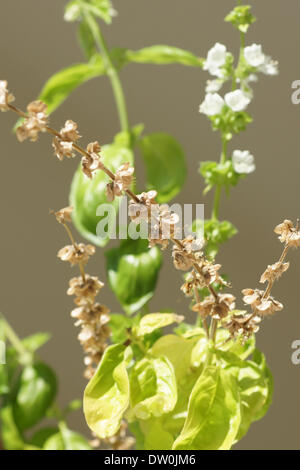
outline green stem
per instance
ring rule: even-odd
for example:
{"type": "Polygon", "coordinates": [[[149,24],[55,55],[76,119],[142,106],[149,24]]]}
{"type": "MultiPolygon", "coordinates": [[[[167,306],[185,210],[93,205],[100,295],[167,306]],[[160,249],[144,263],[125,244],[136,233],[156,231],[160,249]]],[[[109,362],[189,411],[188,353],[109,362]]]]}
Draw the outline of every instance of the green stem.
{"type": "MultiPolygon", "coordinates": [[[[215,190],[214,200],[212,214],[212,219],[217,220],[218,220],[219,215],[219,211],[221,194],[221,187],[222,186],[218,185],[215,190]]],[[[223,135],[222,138],[222,151],[220,160],[220,164],[224,164],[226,162],[227,156],[227,141],[223,135]]]]}
{"type": "Polygon", "coordinates": [[[22,342],[13,329],[4,317],[3,314],[0,314],[0,319],[3,326],[4,332],[6,337],[22,359],[22,362],[26,363],[30,363],[32,360],[32,356],[30,352],[25,347],[22,342]]]}
{"type": "Polygon", "coordinates": [[[129,132],[130,128],[128,115],[124,92],[123,89],[118,72],[111,58],[109,50],[103,35],[98,25],[90,13],[85,12],[85,18],[88,24],[93,35],[94,40],[99,50],[102,55],[106,65],[106,70],[111,82],[119,117],[121,128],[123,132],[129,132]]]}

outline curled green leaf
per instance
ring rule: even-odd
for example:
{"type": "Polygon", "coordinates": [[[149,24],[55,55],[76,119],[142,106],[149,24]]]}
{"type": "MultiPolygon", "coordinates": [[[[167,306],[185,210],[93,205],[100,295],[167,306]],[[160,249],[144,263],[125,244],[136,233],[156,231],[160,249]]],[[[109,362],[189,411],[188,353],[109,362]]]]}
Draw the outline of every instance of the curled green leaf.
{"type": "Polygon", "coordinates": [[[118,430],[120,426],[122,418],[129,404],[129,380],[127,370],[128,361],[130,361],[131,349],[119,344],[107,348],[96,372],[86,387],[84,394],[84,412],[87,423],[90,428],[95,434],[101,438],[113,436],[118,430]]]}
{"type": "Polygon", "coordinates": [[[188,51],[175,47],[164,45],[153,45],[155,46],[146,47],[142,49],[136,51],[130,50],[124,50],[123,53],[125,57],[125,61],[129,62],[144,63],[164,65],[165,64],[181,64],[187,66],[198,67],[202,68],[203,66],[204,60],[196,56],[192,53],[188,51]]]}
{"type": "MultiPolygon", "coordinates": [[[[94,244],[100,246],[105,246],[116,231],[116,226],[117,222],[116,217],[120,202],[120,198],[116,198],[113,202],[108,203],[105,191],[106,186],[110,179],[104,172],[100,171],[95,172],[92,179],[87,178],[82,171],[80,165],[73,178],[70,194],[70,204],[75,208],[72,215],[74,224],[81,235],[94,244]],[[99,228],[101,223],[102,227],[98,232],[97,236],[97,225],[99,228]]],[[[133,161],[133,156],[126,143],[119,134],[112,144],[104,146],[101,153],[103,162],[110,170],[114,172],[124,163],[133,161]]]]}
{"type": "Polygon", "coordinates": [[[16,385],[15,396],[15,401],[13,407],[13,411],[16,422],[21,430],[31,428],[41,420],[45,416],[46,412],[52,404],[56,395],[57,389],[57,380],[55,374],[49,366],[41,362],[26,366],[22,371],[16,385]]]}
{"type": "Polygon", "coordinates": [[[143,317],[140,321],[138,325],[134,330],[134,333],[138,336],[143,336],[151,333],[157,329],[170,325],[174,323],[179,323],[183,321],[184,317],[173,313],[154,313],[152,314],[148,314],[143,317]]]}
{"type": "Polygon", "coordinates": [[[177,401],[177,392],[176,381],[173,367],[169,360],[163,356],[159,358],[145,358],[135,364],[130,375],[130,386],[131,392],[130,401],[131,407],[128,413],[128,417],[130,421],[136,419],[147,420],[152,417],[159,417],[172,411],[177,401]]]}
{"type": "Polygon", "coordinates": [[[127,314],[132,314],[143,307],[153,296],[158,277],[159,271],[161,267],[162,259],[160,250],[156,247],[148,248],[148,241],[140,239],[136,240],[132,240],[128,239],[121,242],[120,247],[112,249],[106,253],[107,263],[107,273],[110,286],[127,314]]]}
{"type": "Polygon", "coordinates": [[[158,192],[157,201],[160,203],[168,202],[178,194],[184,185],[186,174],[185,156],[180,144],[171,136],[164,133],[156,133],[143,137],[138,143],[142,156],[146,166],[146,187],[148,191],[154,189],[158,192]]]}
{"type": "Polygon", "coordinates": [[[236,436],[240,425],[240,400],[236,378],[229,372],[219,367],[213,366],[207,366],[200,376],[193,389],[189,401],[188,412],[182,432],[176,440],[173,446],[173,450],[229,450],[235,441],[236,436]]]}

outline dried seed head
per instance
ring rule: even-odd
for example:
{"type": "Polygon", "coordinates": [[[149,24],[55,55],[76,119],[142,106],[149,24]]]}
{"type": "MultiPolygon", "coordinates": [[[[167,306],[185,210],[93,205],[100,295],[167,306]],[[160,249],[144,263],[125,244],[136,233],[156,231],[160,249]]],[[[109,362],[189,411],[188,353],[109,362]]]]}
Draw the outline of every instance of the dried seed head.
{"type": "Polygon", "coordinates": [[[284,220],[284,222],[275,227],[274,232],[279,235],[279,240],[287,245],[291,247],[295,247],[296,248],[300,246],[300,232],[297,227],[296,229],[294,226],[293,222],[289,220],[284,220]]]}
{"type": "Polygon", "coordinates": [[[120,197],[126,190],[130,189],[133,180],[134,168],[130,166],[129,161],[120,167],[116,172],[114,181],[108,184],[106,188],[106,193],[108,201],[111,202],[116,198],[114,197],[120,197]]]}
{"type": "Polygon", "coordinates": [[[261,317],[256,315],[250,314],[246,312],[241,312],[238,314],[233,314],[229,321],[222,323],[222,326],[228,330],[230,334],[233,339],[239,336],[242,336],[244,341],[245,341],[249,338],[255,333],[259,330],[259,324],[261,321],[261,317]]]}
{"type": "Polygon", "coordinates": [[[141,193],[137,197],[141,203],[137,203],[136,201],[131,200],[129,204],[128,210],[129,216],[133,222],[139,224],[141,221],[146,220],[151,217],[151,206],[155,204],[156,206],[157,204],[155,200],[157,196],[157,192],[153,190],[141,193]]]}
{"type": "Polygon", "coordinates": [[[261,316],[272,315],[277,311],[281,311],[283,309],[283,305],[270,296],[264,299],[264,292],[260,290],[256,289],[257,290],[249,289],[244,289],[242,292],[244,295],[243,301],[244,299],[245,304],[251,305],[252,310],[261,316]]]}
{"type": "Polygon", "coordinates": [[[72,265],[81,263],[86,264],[91,256],[95,253],[95,247],[91,245],[87,245],[81,243],[75,245],[77,246],[72,245],[68,245],[61,249],[59,251],[57,256],[63,261],[68,261],[72,265]]]}
{"type": "Polygon", "coordinates": [[[79,134],[77,130],[78,126],[75,122],[71,120],[67,120],[64,125],[60,132],[61,138],[61,140],[66,141],[68,141],[77,142],[81,136],[79,134]]]}
{"type": "Polygon", "coordinates": [[[262,275],[260,279],[261,284],[262,283],[269,282],[273,283],[274,282],[281,277],[282,274],[289,268],[290,264],[289,262],[285,263],[279,262],[276,263],[268,266],[264,273],[262,275]]]}
{"type": "Polygon", "coordinates": [[[94,300],[94,299],[104,285],[97,277],[86,275],[85,277],[85,281],[83,281],[82,277],[76,277],[71,279],[69,283],[69,288],[67,292],[68,295],[76,295],[75,303],[78,305],[82,305],[86,299],[94,300]]]}
{"type": "Polygon", "coordinates": [[[12,102],[13,102],[15,98],[14,97],[9,91],[7,88],[7,81],[3,80],[0,80],[0,110],[4,112],[8,110],[10,110],[9,109],[8,105],[12,102]]]}
{"type": "Polygon", "coordinates": [[[227,317],[230,311],[232,311],[235,307],[235,298],[233,295],[229,294],[222,294],[218,296],[218,301],[216,301],[214,306],[213,308],[212,317],[218,320],[219,320],[223,319],[227,317]]]}
{"type": "Polygon", "coordinates": [[[33,142],[37,141],[39,132],[46,132],[47,125],[48,121],[47,109],[47,105],[41,101],[37,100],[32,102],[27,106],[28,116],[21,125],[17,128],[16,133],[18,140],[21,142],[28,138],[33,142]]]}
{"type": "Polygon", "coordinates": [[[101,157],[99,154],[101,150],[100,144],[96,141],[89,144],[88,143],[87,149],[86,149],[89,154],[90,155],[85,155],[82,159],[82,170],[85,175],[89,178],[92,178],[93,174],[93,172],[100,168],[101,168],[101,157]]]}
{"type": "Polygon", "coordinates": [[[71,213],[72,213],[74,208],[72,206],[68,206],[68,207],[63,208],[56,212],[54,214],[58,222],[64,224],[68,222],[71,222],[71,213]]]}
{"type": "Polygon", "coordinates": [[[52,142],[52,146],[54,149],[54,153],[60,161],[63,161],[64,157],[69,158],[74,158],[75,155],[73,151],[73,143],[68,141],[63,141],[58,138],[59,137],[54,137],[53,141],[52,142]]]}
{"type": "Polygon", "coordinates": [[[192,308],[193,311],[198,312],[200,316],[205,318],[206,317],[210,315],[215,305],[215,300],[213,296],[208,296],[210,297],[206,297],[202,302],[198,303],[195,304],[192,308]]]}

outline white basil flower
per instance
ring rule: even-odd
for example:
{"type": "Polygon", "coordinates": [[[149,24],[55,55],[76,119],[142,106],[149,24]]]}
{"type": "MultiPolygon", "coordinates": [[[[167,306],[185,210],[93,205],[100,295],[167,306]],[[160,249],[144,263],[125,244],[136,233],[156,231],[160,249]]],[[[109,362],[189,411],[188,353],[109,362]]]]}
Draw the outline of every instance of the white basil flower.
{"type": "Polygon", "coordinates": [[[207,55],[207,58],[204,65],[204,70],[208,70],[210,74],[216,76],[220,78],[222,78],[223,74],[224,73],[220,70],[222,66],[224,66],[226,62],[226,51],[227,53],[226,46],[225,46],[219,43],[216,43],[209,51],[207,55]]]}
{"type": "Polygon", "coordinates": [[[278,67],[278,62],[274,60],[269,56],[266,56],[265,59],[264,63],[259,67],[259,71],[267,75],[274,76],[278,75],[279,72],[278,67]]]}
{"type": "Polygon", "coordinates": [[[200,112],[209,116],[213,116],[221,113],[223,107],[225,103],[224,102],[223,98],[217,93],[208,93],[205,97],[205,99],[200,106],[199,110],[200,112]]]}
{"type": "Polygon", "coordinates": [[[227,93],[225,96],[225,101],[226,103],[233,111],[238,112],[242,111],[246,109],[251,100],[250,99],[242,90],[239,89],[232,92],[227,93]]]}
{"type": "Polygon", "coordinates": [[[255,171],[255,166],[253,154],[252,156],[249,151],[234,150],[232,157],[232,161],[235,172],[239,174],[249,174],[255,171]]]}
{"type": "Polygon", "coordinates": [[[223,82],[222,80],[216,79],[214,80],[207,80],[206,85],[206,90],[205,88],[206,93],[213,93],[217,92],[222,88],[223,82]]]}
{"type": "Polygon", "coordinates": [[[244,56],[249,65],[253,67],[258,67],[264,64],[265,62],[265,55],[262,50],[262,45],[253,44],[250,46],[245,47],[244,52],[244,56]]]}

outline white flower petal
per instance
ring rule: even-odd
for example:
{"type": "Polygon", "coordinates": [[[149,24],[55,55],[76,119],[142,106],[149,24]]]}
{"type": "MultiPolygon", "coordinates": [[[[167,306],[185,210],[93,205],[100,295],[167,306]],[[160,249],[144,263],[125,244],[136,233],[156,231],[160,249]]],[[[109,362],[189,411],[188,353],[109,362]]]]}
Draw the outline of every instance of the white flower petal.
{"type": "Polygon", "coordinates": [[[225,96],[225,101],[226,103],[233,111],[238,112],[242,111],[246,109],[251,100],[250,99],[242,90],[239,89],[232,92],[227,93],[225,96]]]}
{"type": "Polygon", "coordinates": [[[232,161],[235,172],[239,174],[249,174],[255,171],[255,166],[253,154],[252,156],[249,151],[234,150],[232,157],[232,161]]]}
{"type": "Polygon", "coordinates": [[[245,47],[244,52],[244,56],[249,65],[253,67],[258,67],[264,64],[265,60],[265,55],[262,51],[262,46],[257,44],[253,44],[250,46],[245,47]]]}
{"type": "Polygon", "coordinates": [[[205,99],[201,105],[199,110],[200,112],[209,116],[213,116],[221,113],[223,107],[225,103],[224,102],[223,98],[217,93],[208,93],[205,98],[205,99]]]}

